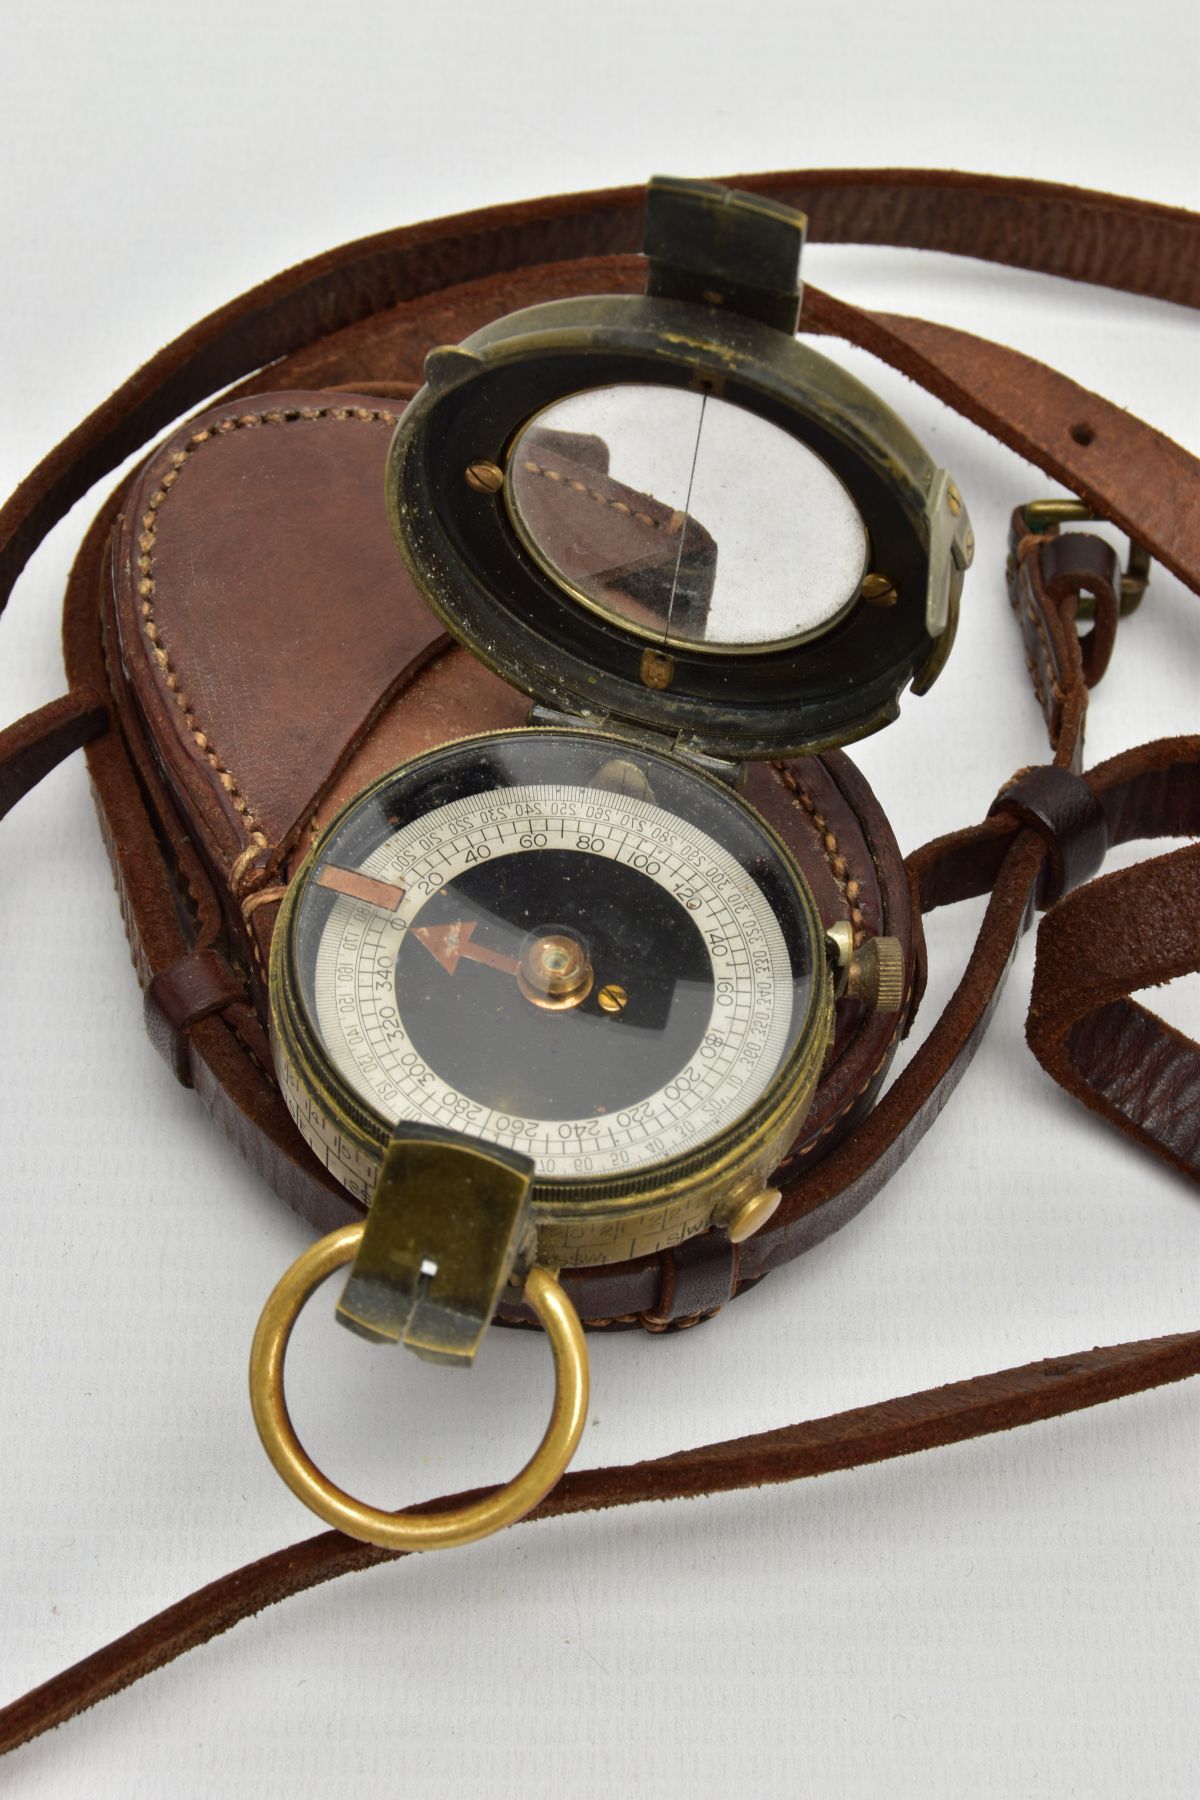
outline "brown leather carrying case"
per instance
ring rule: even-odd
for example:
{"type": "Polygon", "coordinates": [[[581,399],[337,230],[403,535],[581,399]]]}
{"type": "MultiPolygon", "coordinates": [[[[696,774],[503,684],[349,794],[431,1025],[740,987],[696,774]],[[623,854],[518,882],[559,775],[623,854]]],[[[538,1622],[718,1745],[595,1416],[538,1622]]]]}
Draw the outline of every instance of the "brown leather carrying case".
{"type": "MultiPolygon", "coordinates": [[[[439,635],[400,571],[378,497],[386,439],[430,349],[535,299],[641,287],[639,189],[504,208],[400,231],[331,252],[242,297],[164,350],[50,456],[0,513],[0,591],[5,595],[45,531],[105,472],[216,390],[258,372],[215,407],[173,430],[96,518],[71,575],[63,626],[70,693],[0,734],[0,814],[68,753],[84,744],[153,1039],[251,1161],[315,1225],[342,1222],[354,1203],[300,1143],[273,1084],[265,1026],[264,974],[280,892],[315,831],[371,776],[436,741],[521,720],[528,704],[439,635]]],[[[898,1025],[845,1003],[818,1101],[780,1176],[786,1199],[770,1225],[738,1250],[713,1231],[671,1253],[570,1277],[573,1300],[591,1325],[687,1326],[838,1227],[878,1191],[946,1101],[986,1027],[1021,932],[1044,907],[1028,1036],[1056,1080],[1193,1180],[1200,1178],[1200,1051],[1127,997],[1200,964],[1200,851],[1192,847],[1095,881],[1107,846],[1134,838],[1194,834],[1200,826],[1200,739],[1160,741],[1081,774],[1085,699],[1113,648],[1123,589],[1115,554],[1098,536],[1034,524],[1015,514],[1008,586],[1050,735],[1052,761],[1005,788],[985,822],[923,848],[903,863],[875,800],[841,753],[756,769],[748,795],[793,845],[825,915],[901,936],[908,964],[907,1024],[922,987],[921,911],[990,893],[975,949],[952,1000],[903,1074],[876,1106],[898,1025]],[[1084,594],[1097,618],[1083,651],[1074,620],[1084,594]]],[[[807,288],[801,328],[837,333],[874,351],[1045,469],[1200,592],[1200,470],[1171,440],[1028,358],[941,325],[859,311],[807,288]]],[[[1200,225],[1181,211],[1041,184],[919,171],[837,171],[734,179],[808,211],[811,238],[940,248],[1200,306],[1200,225]]],[[[795,1478],[976,1435],[1179,1378],[1200,1367],[1200,1334],[1185,1334],[1034,1365],[651,1463],[568,1475],[532,1516],[795,1478]]],[[[327,1533],[197,1594],[0,1713],[0,1750],[15,1745],[273,1599],[391,1554],[327,1533]]]]}
{"type": "MultiPolygon", "coordinates": [[[[169,817],[198,853],[200,871],[165,865],[185,932],[191,911],[194,940],[146,985],[146,1015],[153,1040],[242,1146],[256,1133],[254,1159],[279,1193],[322,1230],[363,1215],[341,1182],[334,1152],[324,1167],[300,1141],[266,1067],[266,967],[281,895],[296,865],[341,804],[381,773],[428,747],[472,733],[524,724],[531,703],[447,640],[398,560],[381,503],[385,454],[402,401],[325,390],[233,401],[183,426],[156,451],[131,488],[112,538],[111,573],[86,600],[101,612],[106,671],[128,749],[158,828],[169,817]],[[228,1024],[230,1056],[218,1075],[193,1032],[202,1012],[228,1024]]],[[[907,991],[913,1001],[919,931],[899,850],[875,799],[845,755],[751,766],[745,795],[792,846],[826,920],[899,936],[907,951],[907,991]]],[[[685,1325],[715,1310],[760,1269],[717,1231],[636,1262],[563,1273],[574,1304],[588,1324],[685,1325]]],[[[874,1015],[847,999],[821,1089],[786,1172],[819,1160],[868,1109],[885,1074],[905,1016],[874,1015]]],[[[98,806],[118,863],[108,790],[97,781],[98,806]]],[[[142,937],[136,907],[125,905],[134,952],[142,937]]],[[[545,276],[534,276],[527,297],[536,298],[545,276]]]]}

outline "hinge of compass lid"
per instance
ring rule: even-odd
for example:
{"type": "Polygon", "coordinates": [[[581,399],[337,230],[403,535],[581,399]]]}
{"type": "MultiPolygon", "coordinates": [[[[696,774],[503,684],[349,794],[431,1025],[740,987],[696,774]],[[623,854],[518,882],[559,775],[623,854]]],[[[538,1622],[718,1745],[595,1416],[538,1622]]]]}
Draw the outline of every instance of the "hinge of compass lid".
{"type": "Polygon", "coordinates": [[[337,1308],[338,1321],[373,1342],[403,1342],[426,1360],[463,1365],[471,1363],[512,1270],[526,1264],[535,1245],[530,1202],[534,1163],[519,1153],[448,1131],[402,1121],[387,1144],[358,1252],[337,1308]]]}
{"type": "MultiPolygon", "coordinates": [[[[745,777],[745,766],[742,762],[714,757],[699,750],[680,733],[659,732],[647,727],[614,720],[608,715],[571,714],[540,703],[531,707],[527,723],[534,726],[585,731],[666,755],[720,781],[735,791],[741,790],[745,777]]],[[[593,785],[601,786],[614,784],[596,780],[593,785]]],[[[621,783],[622,791],[634,791],[625,783],[621,783]]]]}

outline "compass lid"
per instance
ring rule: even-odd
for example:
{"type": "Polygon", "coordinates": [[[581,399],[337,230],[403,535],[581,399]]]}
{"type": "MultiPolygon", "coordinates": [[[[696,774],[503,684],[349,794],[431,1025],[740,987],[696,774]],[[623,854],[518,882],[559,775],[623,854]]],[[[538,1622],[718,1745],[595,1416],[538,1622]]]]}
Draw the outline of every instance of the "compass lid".
{"type": "Polygon", "coordinates": [[[647,191],[647,293],[557,301],[508,316],[426,360],[427,385],[404,412],[389,453],[388,498],[393,532],[414,579],[449,630],[506,679],[555,709],[669,733],[695,752],[738,759],[828,748],[867,734],[894,718],[906,684],[921,693],[938,674],[953,638],[960,587],[974,544],[959,492],[894,415],[860,382],[795,339],[804,217],[771,201],[708,184],[655,180],[647,191]]]}

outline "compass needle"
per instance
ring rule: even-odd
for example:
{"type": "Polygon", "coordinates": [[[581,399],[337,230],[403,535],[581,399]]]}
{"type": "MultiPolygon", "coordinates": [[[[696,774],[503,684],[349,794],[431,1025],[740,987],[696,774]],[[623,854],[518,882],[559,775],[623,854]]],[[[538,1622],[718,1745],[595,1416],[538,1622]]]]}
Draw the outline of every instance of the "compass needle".
{"type": "Polygon", "coordinates": [[[450,974],[454,974],[460,960],[467,960],[515,976],[518,972],[519,965],[516,959],[474,942],[475,921],[460,920],[443,926],[414,927],[411,933],[450,974]]]}

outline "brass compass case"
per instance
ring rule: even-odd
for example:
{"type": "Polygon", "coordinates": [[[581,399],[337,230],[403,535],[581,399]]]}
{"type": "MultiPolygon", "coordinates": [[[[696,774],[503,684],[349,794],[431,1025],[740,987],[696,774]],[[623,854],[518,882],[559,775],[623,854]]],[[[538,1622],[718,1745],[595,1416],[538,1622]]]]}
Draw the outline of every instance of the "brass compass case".
{"type": "MultiPolygon", "coordinates": [[[[470,764],[485,753],[509,775],[525,753],[552,762],[558,781],[585,787],[587,803],[585,849],[570,852],[598,882],[611,881],[623,865],[608,866],[606,848],[646,802],[589,784],[618,750],[626,770],[637,770],[665,804],[664,785],[674,777],[671,814],[679,817],[681,788],[715,812],[745,814],[760,845],[773,854],[772,874],[792,945],[798,1015],[790,1024],[791,1047],[757,1098],[700,1143],[645,1165],[603,1167],[599,1173],[533,1173],[530,1192],[533,1235],[524,1246],[523,1266],[531,1257],[557,1268],[626,1261],[674,1245],[714,1224],[727,1224],[764,1190],[768,1176],[794,1138],[813,1097],[831,1034],[835,979],[812,896],[783,844],[758,816],[718,780],[698,769],[669,770],[663,756],[632,740],[541,726],[530,732],[493,733],[445,746],[410,765],[410,781],[423,779],[434,791],[444,792],[444,766],[460,757],[470,764]]],[[[310,915],[340,907],[349,914],[348,932],[356,933],[384,915],[373,902],[321,888],[323,874],[352,856],[339,846],[354,842],[353,862],[359,867],[362,844],[375,845],[382,831],[395,826],[398,782],[393,771],[355,798],[332,824],[290,885],[276,928],[277,952],[270,963],[274,1054],[289,1108],[308,1143],[361,1201],[370,1203],[395,1125],[331,1060],[329,1035],[322,1037],[306,969],[321,952],[306,947],[325,926],[310,915]],[[386,821],[373,831],[371,817],[386,821]]],[[[436,1058],[436,1081],[411,1092],[412,1116],[421,1119],[443,1099],[447,1111],[434,1124],[452,1135],[457,1107],[465,1130],[499,1140],[498,1107],[486,1115],[493,1128],[479,1127],[480,1104],[468,1114],[466,1093],[448,1085],[445,1054],[436,1058]]],[[[542,1037],[559,1023],[538,1013],[539,995],[519,989],[500,975],[483,974],[488,994],[476,1010],[464,1005],[458,1027],[464,1034],[486,1032],[497,1007],[496,992],[512,989],[508,1029],[524,1015],[542,1037]]],[[[594,1023],[596,1037],[607,1031],[612,1041],[643,1023],[636,1018],[604,1020],[606,989],[583,994],[584,1005],[569,1020],[549,1055],[569,1055],[572,1029],[594,1023]]],[[[399,937],[380,927],[381,960],[394,961],[407,936],[413,971],[435,968],[425,949],[411,949],[412,925],[399,937]]],[[[431,972],[428,1011],[445,1013],[455,983],[431,972]]],[[[434,1205],[443,1208],[454,1184],[456,1145],[451,1138],[434,1205]]],[[[443,885],[437,875],[428,898],[418,894],[415,918],[427,920],[440,895],[456,891],[443,885]]],[[[630,1119],[622,1134],[632,1143],[638,1136],[639,1101],[630,1095],[616,1119],[630,1119]]],[[[630,920],[629,931],[666,961],[672,946],[651,944],[645,915],[630,920]]],[[[636,1012],[637,984],[619,951],[609,951],[619,959],[603,973],[621,977],[633,990],[631,1011],[636,1012]]],[[[498,1034],[492,1061],[502,1065],[514,1053],[511,1041],[498,1034]]],[[[521,1150],[523,1139],[508,1133],[511,1099],[501,1115],[507,1148],[521,1150]]],[[[406,1008],[402,1009],[405,1044],[422,1041],[406,1008]]],[[[584,1080],[583,1105],[610,1097],[584,1080]]],[[[479,1076],[460,1085],[478,1102],[479,1076]]],[[[414,880],[407,851],[392,856],[414,880]]],[[[441,927],[425,924],[414,929],[432,939],[441,927]]],[[[495,964],[505,959],[498,951],[476,950],[495,964]]],[[[535,811],[529,816],[532,826],[553,824],[535,811]]],[[[401,927],[403,903],[386,917],[401,927]]],[[[562,1162],[604,1161],[576,1153],[562,1162]]],[[[512,1082],[512,1070],[497,1069],[498,1080],[512,1082]]],[[[600,961],[593,930],[591,957],[600,961]]],[[[585,936],[572,922],[569,938],[585,936]]],[[[752,948],[767,969],[766,951],[752,948]]],[[[573,1145],[575,1153],[589,1147],[586,1139],[573,1145]]],[[[430,1063],[421,1061],[421,1081],[430,1063]]],[[[393,1082],[382,1091],[391,1100],[393,1082]]]]}

